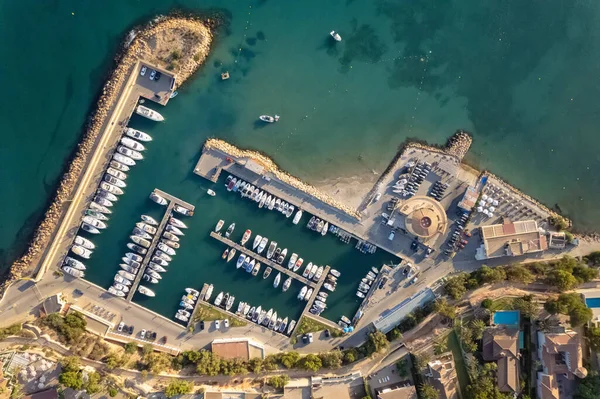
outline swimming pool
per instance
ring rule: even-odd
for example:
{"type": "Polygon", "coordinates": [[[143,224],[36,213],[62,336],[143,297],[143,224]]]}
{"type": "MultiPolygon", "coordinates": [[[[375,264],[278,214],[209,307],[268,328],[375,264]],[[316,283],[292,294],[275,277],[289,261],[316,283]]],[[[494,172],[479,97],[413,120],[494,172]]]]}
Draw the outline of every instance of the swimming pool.
{"type": "Polygon", "coordinates": [[[520,312],[517,310],[507,310],[503,311],[498,311],[494,313],[493,318],[493,323],[497,325],[501,325],[512,326],[518,327],[520,323],[520,312]]]}
{"type": "Polygon", "coordinates": [[[590,308],[600,308],[600,297],[596,298],[587,298],[585,299],[587,307],[590,308]]]}

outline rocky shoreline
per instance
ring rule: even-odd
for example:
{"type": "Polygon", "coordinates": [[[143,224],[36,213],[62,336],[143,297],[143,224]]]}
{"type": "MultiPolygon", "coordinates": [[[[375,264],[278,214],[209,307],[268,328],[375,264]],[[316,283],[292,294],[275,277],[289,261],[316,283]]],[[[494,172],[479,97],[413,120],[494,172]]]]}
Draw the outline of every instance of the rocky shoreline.
{"type": "Polygon", "coordinates": [[[181,43],[187,45],[186,49],[194,53],[182,58],[173,72],[176,73],[178,85],[184,82],[203,64],[209,52],[212,39],[212,31],[218,22],[210,19],[204,20],[192,17],[174,16],[159,17],[150,23],[135,30],[136,34],[134,38],[123,43],[121,50],[115,59],[116,64],[100,93],[95,109],[91,114],[84,129],[84,133],[58,185],[54,198],[34,233],[31,242],[23,255],[12,264],[0,288],[0,294],[13,282],[33,271],[33,266],[45,249],[57,227],[67,204],[84,172],[85,167],[112,109],[117,102],[126,82],[138,60],[148,58],[156,47],[161,37],[167,34],[181,37],[181,43]]]}

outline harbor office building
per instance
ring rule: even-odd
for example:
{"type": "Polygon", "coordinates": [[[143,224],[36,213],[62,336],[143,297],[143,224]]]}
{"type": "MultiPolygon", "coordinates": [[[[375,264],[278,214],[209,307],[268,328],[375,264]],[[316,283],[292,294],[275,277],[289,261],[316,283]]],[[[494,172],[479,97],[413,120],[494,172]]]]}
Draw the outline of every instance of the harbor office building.
{"type": "Polygon", "coordinates": [[[536,220],[526,220],[492,225],[481,227],[481,235],[483,243],[476,251],[475,259],[480,260],[508,256],[519,256],[543,251],[549,248],[546,236],[538,228],[536,220]]]}

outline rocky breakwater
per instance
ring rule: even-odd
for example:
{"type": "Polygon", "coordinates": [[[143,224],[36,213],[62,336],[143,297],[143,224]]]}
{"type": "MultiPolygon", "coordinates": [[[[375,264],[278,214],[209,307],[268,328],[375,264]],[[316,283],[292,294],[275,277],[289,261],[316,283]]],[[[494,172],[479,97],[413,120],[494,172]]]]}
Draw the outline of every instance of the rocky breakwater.
{"type": "Polygon", "coordinates": [[[208,139],[204,145],[204,150],[217,149],[233,158],[242,159],[250,159],[262,165],[265,171],[272,174],[275,178],[313,197],[330,206],[339,210],[356,219],[360,219],[360,214],[356,211],[320,191],[314,187],[283,171],[276,165],[272,159],[256,151],[242,150],[222,140],[216,139],[208,139]]]}
{"type": "Polygon", "coordinates": [[[33,272],[34,267],[54,234],[72,196],[79,180],[82,176],[90,156],[94,152],[96,140],[109,129],[105,129],[108,119],[124,88],[129,77],[138,61],[150,59],[175,73],[179,85],[192,75],[204,62],[209,52],[212,39],[212,31],[218,21],[208,19],[204,20],[190,17],[169,16],[158,18],[148,24],[134,29],[135,37],[124,42],[115,60],[115,66],[110,76],[102,89],[95,109],[88,118],[83,135],[59,183],[54,197],[42,220],[35,231],[32,239],[23,256],[13,263],[4,281],[0,286],[0,295],[14,281],[33,272]]]}
{"type": "Polygon", "coordinates": [[[470,134],[462,130],[459,130],[449,138],[446,144],[445,152],[450,155],[456,156],[460,162],[469,150],[472,143],[472,138],[470,134]]]}

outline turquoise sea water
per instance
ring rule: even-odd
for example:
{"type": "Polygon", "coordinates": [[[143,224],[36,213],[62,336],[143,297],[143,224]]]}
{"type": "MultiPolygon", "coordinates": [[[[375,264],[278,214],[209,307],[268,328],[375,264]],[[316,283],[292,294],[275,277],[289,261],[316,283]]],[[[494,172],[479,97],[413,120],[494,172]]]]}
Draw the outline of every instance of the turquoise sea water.
{"type": "MultiPolygon", "coordinates": [[[[489,168],[547,204],[557,204],[584,230],[600,226],[600,211],[593,200],[600,192],[596,99],[600,91],[596,68],[600,59],[600,4],[590,1],[567,3],[557,0],[527,2],[512,0],[499,3],[467,1],[305,1],[301,2],[251,1],[109,1],[99,2],[24,0],[0,3],[0,70],[4,92],[0,99],[2,218],[0,225],[1,264],[5,268],[21,252],[46,205],[64,165],[79,138],[85,118],[109,70],[118,45],[133,26],[174,8],[193,11],[219,10],[229,21],[215,39],[213,51],[205,67],[180,90],[180,96],[164,110],[169,122],[159,127],[139,125],[165,138],[164,145],[151,147],[147,161],[130,176],[146,183],[141,193],[130,189],[118,206],[125,224],[132,227],[133,215],[125,214],[143,202],[149,186],[162,188],[191,202],[202,201],[200,187],[204,185],[190,174],[205,137],[218,137],[265,152],[292,173],[310,181],[333,176],[369,173],[373,169],[382,171],[404,138],[416,137],[440,144],[459,127],[471,131],[476,139],[468,159],[477,166],[489,168]],[[254,124],[257,116],[264,113],[283,115],[279,123],[263,128],[254,124]],[[327,36],[333,28],[345,39],[334,46],[327,36]],[[222,70],[230,70],[233,79],[222,83],[217,77],[222,70]]],[[[110,227],[124,240],[124,228],[110,227]]]]}

